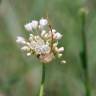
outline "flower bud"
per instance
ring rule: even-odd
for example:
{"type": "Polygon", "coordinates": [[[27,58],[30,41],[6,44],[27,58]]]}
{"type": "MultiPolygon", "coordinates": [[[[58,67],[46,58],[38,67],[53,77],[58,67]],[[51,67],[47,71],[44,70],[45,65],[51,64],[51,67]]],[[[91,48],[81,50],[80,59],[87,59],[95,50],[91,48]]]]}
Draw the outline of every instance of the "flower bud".
{"type": "Polygon", "coordinates": [[[64,51],[64,47],[60,47],[58,50],[58,52],[63,52],[64,51]]]}
{"type": "Polygon", "coordinates": [[[59,42],[57,42],[52,45],[55,47],[57,47],[58,43],[59,42]]]}
{"type": "Polygon", "coordinates": [[[46,37],[46,40],[49,36],[47,32],[44,36],[45,39],[46,37]]]}
{"type": "Polygon", "coordinates": [[[62,57],[62,54],[58,54],[58,58],[62,57]]]}
{"type": "Polygon", "coordinates": [[[30,48],[27,46],[23,46],[21,49],[21,50],[26,51],[30,51],[30,48]]]}
{"type": "Polygon", "coordinates": [[[31,54],[32,53],[27,53],[27,56],[30,56],[31,54]]]}
{"type": "Polygon", "coordinates": [[[55,33],[57,31],[54,29],[52,29],[52,33],[55,33]]]}

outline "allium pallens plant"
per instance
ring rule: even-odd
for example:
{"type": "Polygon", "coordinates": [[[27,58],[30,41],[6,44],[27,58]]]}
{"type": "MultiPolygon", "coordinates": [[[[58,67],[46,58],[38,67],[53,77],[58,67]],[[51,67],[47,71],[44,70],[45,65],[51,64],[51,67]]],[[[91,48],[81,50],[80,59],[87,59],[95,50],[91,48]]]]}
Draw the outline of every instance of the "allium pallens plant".
{"type": "Polygon", "coordinates": [[[55,58],[56,54],[58,58],[59,56],[59,59],[62,55],[63,50],[64,52],[64,47],[62,47],[58,48],[58,43],[61,38],[62,38],[62,34],[58,32],[54,29],[53,30],[47,19],[42,18],[38,21],[36,20],[32,20],[32,22],[30,22],[24,25],[25,29],[29,32],[29,37],[27,41],[25,38],[24,38],[20,36],[18,36],[16,42],[22,45],[21,50],[26,51],[27,55],[27,56],[34,55],[37,57],[38,57],[39,60],[44,63],[48,63],[52,61],[55,58]]]}
{"type": "MultiPolygon", "coordinates": [[[[21,49],[21,50],[26,51],[27,55],[28,56],[35,55],[42,63],[42,78],[41,85],[40,89],[39,96],[43,96],[44,94],[44,90],[45,74],[45,63],[49,63],[50,62],[57,57],[59,58],[62,57],[62,52],[64,51],[64,47],[58,47],[59,40],[62,38],[62,34],[58,32],[54,29],[53,29],[51,25],[50,25],[48,20],[44,18],[42,18],[38,21],[36,20],[32,20],[32,22],[30,22],[24,25],[24,26],[27,32],[28,30],[29,34],[29,38],[27,40],[24,38],[20,36],[18,36],[16,42],[20,44],[22,46],[21,49]]],[[[66,61],[64,60],[62,60],[61,63],[66,63],[66,61]]]]}

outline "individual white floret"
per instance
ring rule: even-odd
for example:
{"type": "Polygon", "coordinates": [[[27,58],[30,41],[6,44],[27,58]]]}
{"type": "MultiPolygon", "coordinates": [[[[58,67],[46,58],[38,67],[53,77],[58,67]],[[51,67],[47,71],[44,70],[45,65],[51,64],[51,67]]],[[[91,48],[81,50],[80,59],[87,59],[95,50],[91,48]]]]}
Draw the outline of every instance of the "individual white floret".
{"type": "Polygon", "coordinates": [[[56,52],[58,52],[59,53],[64,51],[64,47],[59,47],[61,48],[55,47],[56,52]]]}
{"type": "Polygon", "coordinates": [[[49,34],[52,34],[53,32],[53,34],[57,32],[55,31],[57,30],[53,29],[49,31],[49,34]],[[51,33],[51,31],[52,31],[52,32],[51,33]]]}
{"type": "Polygon", "coordinates": [[[52,32],[55,33],[57,31],[54,29],[52,29],[52,32]]]}
{"type": "Polygon", "coordinates": [[[34,36],[35,35],[31,34],[29,36],[29,41],[32,42],[34,38],[34,36]]]}
{"type": "Polygon", "coordinates": [[[43,37],[47,40],[50,36],[47,32],[43,37]]]}
{"type": "Polygon", "coordinates": [[[21,44],[25,44],[26,42],[24,38],[20,36],[18,36],[16,40],[17,43],[21,44]]]}
{"type": "Polygon", "coordinates": [[[54,39],[58,40],[62,38],[62,34],[58,32],[54,34],[54,39]]]}
{"type": "Polygon", "coordinates": [[[32,23],[27,23],[29,24],[25,24],[24,26],[27,31],[32,31],[32,23]]]}
{"type": "Polygon", "coordinates": [[[30,56],[31,54],[31,52],[27,53],[27,56],[30,56]]]}
{"type": "Polygon", "coordinates": [[[64,47],[60,47],[58,50],[58,52],[63,52],[64,51],[64,47]]]}
{"type": "Polygon", "coordinates": [[[35,29],[38,27],[38,21],[34,20],[33,20],[31,24],[32,28],[35,29]]]}
{"type": "Polygon", "coordinates": [[[26,42],[26,45],[30,46],[30,43],[28,42],[26,42]]]}
{"type": "Polygon", "coordinates": [[[63,54],[59,53],[58,56],[58,58],[62,57],[63,54]]]}
{"type": "Polygon", "coordinates": [[[67,62],[64,60],[62,60],[61,63],[65,64],[67,62]]]}
{"type": "Polygon", "coordinates": [[[43,38],[46,33],[46,31],[44,30],[42,30],[41,35],[43,38]]]}
{"type": "Polygon", "coordinates": [[[30,48],[27,46],[23,46],[21,49],[21,50],[26,51],[30,51],[30,48]]]}
{"type": "Polygon", "coordinates": [[[43,18],[41,20],[40,18],[39,24],[40,22],[40,26],[42,26],[42,27],[47,25],[48,24],[48,20],[43,18]]]}

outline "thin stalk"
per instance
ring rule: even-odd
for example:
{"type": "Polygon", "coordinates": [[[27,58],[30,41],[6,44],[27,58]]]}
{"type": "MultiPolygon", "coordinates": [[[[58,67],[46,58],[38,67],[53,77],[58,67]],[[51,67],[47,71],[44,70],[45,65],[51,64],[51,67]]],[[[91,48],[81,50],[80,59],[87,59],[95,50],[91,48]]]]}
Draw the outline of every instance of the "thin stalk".
{"type": "Polygon", "coordinates": [[[82,38],[83,43],[82,41],[83,45],[82,59],[82,65],[84,73],[84,77],[85,91],[86,91],[85,96],[91,96],[90,88],[90,84],[88,70],[88,65],[86,64],[88,64],[87,60],[88,62],[87,53],[87,47],[86,34],[86,29],[85,31],[86,27],[85,29],[86,25],[86,17],[87,13],[85,9],[83,9],[81,15],[82,24],[81,24],[82,38]]]}
{"type": "Polygon", "coordinates": [[[45,77],[45,64],[43,62],[42,67],[42,78],[41,83],[39,96],[44,96],[44,89],[45,77]]]}
{"type": "Polygon", "coordinates": [[[52,28],[50,24],[49,23],[49,27],[51,32],[51,52],[53,48],[53,37],[52,28]]]}

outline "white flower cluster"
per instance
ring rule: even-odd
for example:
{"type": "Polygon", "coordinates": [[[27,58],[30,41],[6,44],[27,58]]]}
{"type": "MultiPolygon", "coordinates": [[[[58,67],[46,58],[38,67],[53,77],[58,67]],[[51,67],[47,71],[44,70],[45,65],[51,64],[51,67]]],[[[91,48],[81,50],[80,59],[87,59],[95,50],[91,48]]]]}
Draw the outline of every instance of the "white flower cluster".
{"type": "Polygon", "coordinates": [[[53,30],[47,19],[41,18],[40,21],[35,20],[31,20],[33,21],[25,25],[24,26],[27,31],[31,33],[30,34],[28,40],[26,40],[22,37],[20,36],[18,36],[16,42],[22,45],[21,50],[23,50],[27,52],[27,56],[30,56],[32,54],[36,55],[43,63],[47,63],[53,60],[53,58],[57,55],[59,57],[63,56],[62,55],[63,50],[64,52],[64,47],[62,47],[58,48],[58,39],[59,41],[62,37],[62,34],[58,32],[54,29],[53,30]]]}

